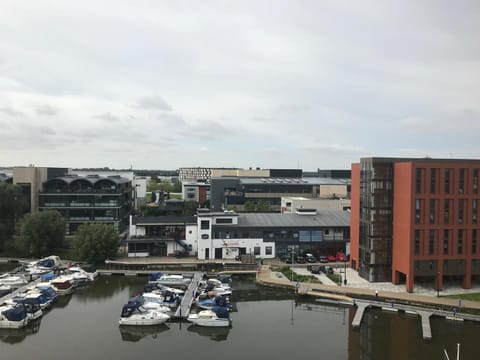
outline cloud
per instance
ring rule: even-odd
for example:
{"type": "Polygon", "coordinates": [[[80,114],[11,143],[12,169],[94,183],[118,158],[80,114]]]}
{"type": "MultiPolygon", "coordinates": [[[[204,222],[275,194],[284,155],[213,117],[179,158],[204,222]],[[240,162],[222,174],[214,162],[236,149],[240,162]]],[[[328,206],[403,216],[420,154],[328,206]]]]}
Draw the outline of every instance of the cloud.
{"type": "Polygon", "coordinates": [[[98,119],[102,120],[106,122],[112,123],[116,123],[121,121],[121,118],[108,112],[97,115],[91,117],[94,119],[98,119]]]}
{"type": "Polygon", "coordinates": [[[37,115],[50,116],[56,115],[57,113],[57,109],[49,105],[41,105],[36,108],[36,111],[37,115]]]}
{"type": "Polygon", "coordinates": [[[16,110],[12,108],[6,107],[2,107],[1,109],[0,107],[0,112],[1,112],[11,117],[22,117],[26,115],[22,112],[16,110]]]}
{"type": "Polygon", "coordinates": [[[162,98],[158,96],[153,96],[151,97],[143,97],[139,99],[136,105],[139,109],[140,108],[151,110],[172,111],[173,110],[171,106],[162,98]]]}

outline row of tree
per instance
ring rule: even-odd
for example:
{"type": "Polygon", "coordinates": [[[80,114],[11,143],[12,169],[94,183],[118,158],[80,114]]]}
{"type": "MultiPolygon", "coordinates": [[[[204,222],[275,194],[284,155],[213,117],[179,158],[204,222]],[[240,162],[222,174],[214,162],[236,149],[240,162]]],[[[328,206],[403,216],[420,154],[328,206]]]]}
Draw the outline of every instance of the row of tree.
{"type": "Polygon", "coordinates": [[[50,255],[60,249],[71,248],[76,259],[96,264],[102,263],[105,259],[114,257],[120,244],[119,234],[114,230],[113,226],[104,224],[84,224],[80,226],[70,241],[66,241],[65,234],[65,221],[59,212],[50,210],[30,213],[26,213],[27,209],[27,204],[18,186],[10,184],[0,183],[0,251],[25,257],[42,257],[50,255]]]}

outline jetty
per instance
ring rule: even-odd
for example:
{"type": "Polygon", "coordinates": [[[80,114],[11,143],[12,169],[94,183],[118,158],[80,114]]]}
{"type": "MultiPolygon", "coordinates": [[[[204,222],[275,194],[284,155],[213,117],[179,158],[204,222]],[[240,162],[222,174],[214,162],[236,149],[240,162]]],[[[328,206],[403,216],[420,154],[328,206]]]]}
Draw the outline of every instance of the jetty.
{"type": "Polygon", "coordinates": [[[191,307],[195,298],[198,288],[199,283],[202,278],[202,272],[195,272],[191,281],[186,291],[185,292],[181,302],[178,307],[173,317],[177,319],[186,319],[190,313],[191,307]]]}

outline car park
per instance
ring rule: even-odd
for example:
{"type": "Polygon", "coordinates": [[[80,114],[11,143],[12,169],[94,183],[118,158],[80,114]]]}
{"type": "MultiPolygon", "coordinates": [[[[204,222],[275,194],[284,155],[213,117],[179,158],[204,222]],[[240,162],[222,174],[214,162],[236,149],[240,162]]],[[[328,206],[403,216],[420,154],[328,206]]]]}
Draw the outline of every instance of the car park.
{"type": "Polygon", "coordinates": [[[310,263],[316,263],[317,261],[316,257],[312,254],[309,253],[305,254],[305,260],[310,263]]]}
{"type": "Polygon", "coordinates": [[[304,257],[302,256],[298,256],[295,258],[295,262],[301,264],[302,264],[306,263],[306,261],[304,257]]]}
{"type": "Polygon", "coordinates": [[[347,261],[347,259],[346,255],[342,252],[337,252],[336,255],[336,261],[340,261],[345,262],[347,261]]]}
{"type": "Polygon", "coordinates": [[[332,255],[328,255],[327,258],[328,262],[336,262],[337,260],[336,256],[332,255]]]}

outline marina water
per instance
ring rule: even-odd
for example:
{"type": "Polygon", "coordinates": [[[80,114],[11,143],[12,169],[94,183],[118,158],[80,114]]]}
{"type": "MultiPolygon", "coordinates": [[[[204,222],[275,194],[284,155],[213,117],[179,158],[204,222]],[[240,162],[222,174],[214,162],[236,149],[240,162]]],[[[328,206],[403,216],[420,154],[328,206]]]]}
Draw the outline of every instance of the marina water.
{"type": "Polygon", "coordinates": [[[442,359],[444,347],[453,356],[457,342],[461,343],[461,359],[478,359],[477,344],[480,337],[480,325],[473,323],[454,323],[439,319],[432,319],[433,340],[429,341],[422,340],[419,317],[372,310],[366,312],[360,329],[352,329],[353,309],[323,305],[315,301],[307,302],[295,301],[292,292],[282,289],[257,286],[252,277],[234,277],[233,281],[235,310],[232,314],[233,326],[229,329],[198,328],[188,323],[171,323],[154,327],[118,327],[118,320],[121,308],[128,298],[141,290],[148,280],[143,277],[100,277],[94,284],[78,290],[71,296],[61,297],[56,305],[38,322],[20,330],[0,329],[0,349],[1,359],[64,359],[74,360],[162,358],[207,360],[223,358],[231,360],[271,358],[276,360],[313,359],[442,359]]]}

